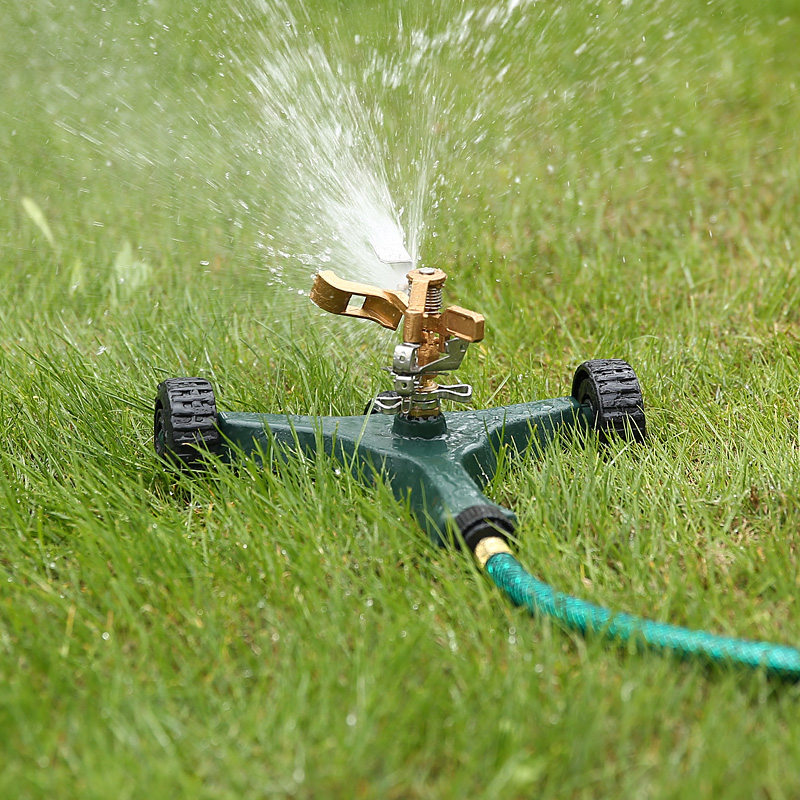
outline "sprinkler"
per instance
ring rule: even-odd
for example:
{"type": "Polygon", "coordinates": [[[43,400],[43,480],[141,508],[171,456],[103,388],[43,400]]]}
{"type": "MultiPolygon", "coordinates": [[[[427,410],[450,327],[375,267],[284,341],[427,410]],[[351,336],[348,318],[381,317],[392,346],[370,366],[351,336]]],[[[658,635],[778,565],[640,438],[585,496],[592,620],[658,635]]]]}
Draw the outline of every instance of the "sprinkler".
{"type": "MultiPolygon", "coordinates": [[[[162,459],[192,471],[204,468],[209,453],[228,463],[247,455],[263,462],[270,453],[286,459],[293,452],[313,454],[322,449],[368,483],[381,475],[399,501],[408,503],[420,525],[435,544],[468,548],[508,599],[536,614],[554,617],[575,631],[601,634],[619,641],[634,641],[684,656],[697,655],[709,660],[741,664],[792,677],[800,677],[800,652],[791,647],[734,639],[616,613],[556,591],[526,572],[511,552],[517,521],[513,511],[493,502],[481,491],[492,479],[503,454],[538,455],[563,433],[596,431],[602,443],[614,437],[641,443],[645,440],[646,422],[640,384],[631,366],[620,358],[585,361],[575,372],[570,396],[486,409],[442,410],[442,403],[467,404],[473,399],[471,385],[441,382],[443,377],[461,366],[470,344],[483,340],[485,321],[481,314],[458,306],[444,306],[445,272],[425,267],[408,271],[408,291],[383,289],[342,279],[329,270],[316,274],[310,300],[329,313],[371,321],[394,331],[402,325],[402,341],[396,345],[389,370],[394,389],[380,393],[369,402],[362,416],[326,417],[217,411],[212,385],[202,378],[174,378],[158,384],[153,427],[155,450],[162,459]]],[[[406,262],[394,255],[393,263],[406,262]]]]}
{"type": "Polygon", "coordinates": [[[402,325],[402,342],[395,346],[390,371],[394,389],[375,396],[362,416],[320,417],[217,411],[212,386],[201,378],[176,378],[159,384],[155,413],[155,447],[158,454],[193,468],[202,467],[205,449],[230,462],[239,454],[261,456],[265,453],[298,449],[311,454],[321,447],[344,464],[353,464],[364,479],[371,481],[377,473],[385,477],[398,500],[409,503],[419,523],[436,544],[461,543],[474,550],[486,536],[504,541],[515,531],[515,513],[491,501],[482,492],[495,473],[501,451],[539,451],[564,430],[594,428],[607,435],[611,431],[640,440],[645,434],[645,420],[638,380],[628,364],[620,360],[589,361],[579,367],[573,382],[573,396],[482,410],[442,411],[443,403],[469,404],[473,387],[460,383],[443,383],[443,377],[459,368],[471,343],[484,339],[484,316],[458,306],[442,306],[446,274],[440,269],[420,268],[408,272],[408,292],[382,289],[342,279],[329,270],[316,274],[310,300],[330,313],[372,321],[393,330],[402,325]]]}

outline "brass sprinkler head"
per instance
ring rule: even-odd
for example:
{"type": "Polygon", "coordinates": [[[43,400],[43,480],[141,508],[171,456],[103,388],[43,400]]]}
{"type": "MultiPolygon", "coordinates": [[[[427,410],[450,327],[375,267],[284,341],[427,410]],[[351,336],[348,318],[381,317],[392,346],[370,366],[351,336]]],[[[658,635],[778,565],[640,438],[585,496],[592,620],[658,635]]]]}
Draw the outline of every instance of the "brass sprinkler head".
{"type": "Polygon", "coordinates": [[[385,413],[401,413],[415,419],[440,415],[440,399],[467,402],[472,398],[472,387],[465,384],[439,385],[435,380],[438,375],[458,368],[470,343],[482,340],[484,335],[484,316],[458,306],[443,308],[442,295],[447,273],[439,269],[424,267],[408,272],[409,291],[383,290],[366,284],[343,280],[330,271],[322,271],[316,275],[310,296],[312,301],[321,308],[335,314],[371,320],[394,331],[403,321],[403,342],[395,348],[391,370],[397,397],[379,398],[376,402],[377,409],[385,413]],[[362,305],[351,304],[352,297],[364,297],[362,305]]]}

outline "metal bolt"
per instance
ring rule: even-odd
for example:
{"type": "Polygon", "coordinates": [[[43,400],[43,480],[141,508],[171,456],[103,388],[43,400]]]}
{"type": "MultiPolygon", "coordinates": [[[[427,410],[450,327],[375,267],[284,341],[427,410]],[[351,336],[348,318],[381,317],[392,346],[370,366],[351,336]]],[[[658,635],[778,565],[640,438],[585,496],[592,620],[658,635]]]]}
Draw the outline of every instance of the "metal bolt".
{"type": "Polygon", "coordinates": [[[418,270],[420,274],[425,275],[430,275],[434,274],[435,270],[435,268],[429,267],[423,267],[418,270]]]}

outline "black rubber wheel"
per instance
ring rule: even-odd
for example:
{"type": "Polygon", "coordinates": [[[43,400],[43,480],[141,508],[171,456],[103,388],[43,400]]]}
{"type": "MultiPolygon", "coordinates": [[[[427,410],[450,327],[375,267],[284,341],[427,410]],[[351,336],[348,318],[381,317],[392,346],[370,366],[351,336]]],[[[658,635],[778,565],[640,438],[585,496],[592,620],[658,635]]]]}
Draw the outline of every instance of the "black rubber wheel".
{"type": "MultiPolygon", "coordinates": [[[[381,413],[375,404],[375,397],[367,403],[364,412],[365,415],[381,413]]],[[[393,390],[388,390],[378,393],[377,398],[393,399],[398,397],[398,393],[393,390]]]]}
{"type": "Polygon", "coordinates": [[[203,453],[218,453],[220,446],[220,436],[217,426],[217,411],[213,388],[206,379],[186,377],[165,380],[158,385],[154,415],[154,447],[158,456],[190,469],[201,469],[203,453]]]}
{"type": "Polygon", "coordinates": [[[627,440],[643,442],[646,432],[646,424],[643,399],[638,379],[630,365],[625,360],[615,359],[588,360],[578,367],[573,380],[572,395],[579,403],[590,405],[594,413],[593,427],[599,434],[601,441],[606,442],[615,435],[627,440]]]}

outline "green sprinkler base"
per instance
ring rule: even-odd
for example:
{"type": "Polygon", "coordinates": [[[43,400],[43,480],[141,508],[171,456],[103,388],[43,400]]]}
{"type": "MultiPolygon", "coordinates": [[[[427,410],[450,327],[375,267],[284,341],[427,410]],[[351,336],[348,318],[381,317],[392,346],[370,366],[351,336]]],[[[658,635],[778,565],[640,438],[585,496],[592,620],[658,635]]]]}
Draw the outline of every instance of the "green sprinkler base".
{"type": "Polygon", "coordinates": [[[293,451],[311,455],[322,450],[369,483],[378,477],[387,482],[398,501],[408,502],[420,525],[438,545],[453,540],[457,531],[468,540],[480,535],[488,524],[503,534],[514,530],[515,513],[492,502],[481,491],[491,480],[504,451],[538,453],[563,431],[576,428],[588,430],[592,416],[591,408],[570,397],[475,411],[459,411],[424,420],[378,414],[344,417],[317,417],[231,412],[219,412],[216,425],[221,435],[220,454],[225,460],[235,460],[243,455],[261,458],[278,451],[282,457],[293,451]]]}
{"type": "Polygon", "coordinates": [[[364,481],[384,480],[400,502],[408,502],[421,526],[436,544],[465,542],[472,550],[483,537],[497,535],[504,538],[515,529],[515,513],[489,500],[481,490],[493,479],[499,462],[508,453],[538,455],[563,432],[596,430],[602,438],[612,435],[642,441],[646,432],[643,402],[637,378],[628,363],[615,359],[584,362],[575,373],[571,396],[481,410],[458,411],[420,418],[397,414],[368,413],[362,416],[321,417],[217,411],[213,387],[201,378],[175,378],[160,383],[155,405],[154,443],[157,454],[188,469],[202,468],[204,451],[230,462],[248,455],[260,460],[289,457],[292,452],[312,455],[324,451],[364,481]]]}

